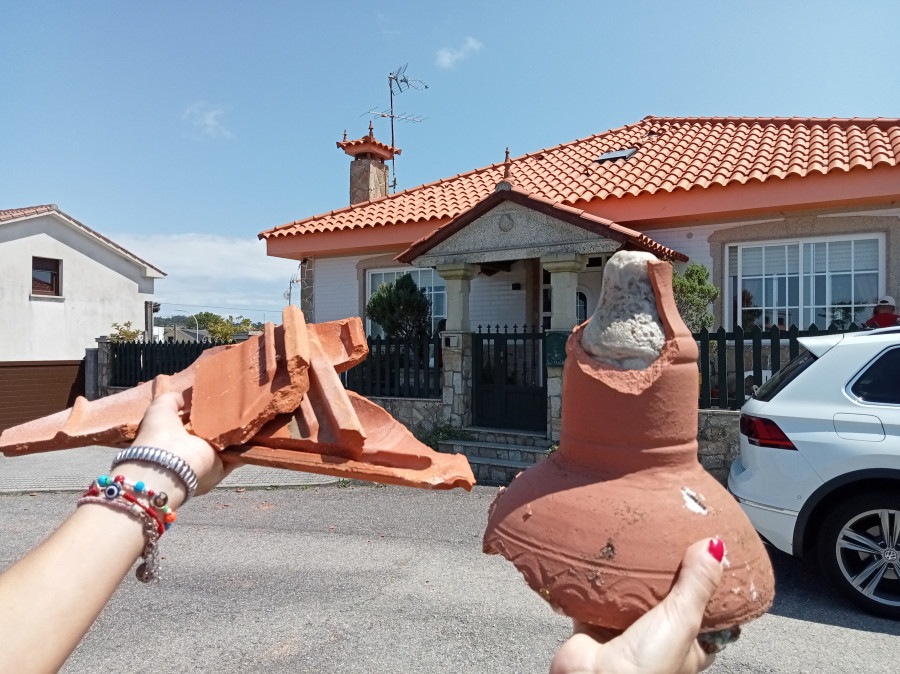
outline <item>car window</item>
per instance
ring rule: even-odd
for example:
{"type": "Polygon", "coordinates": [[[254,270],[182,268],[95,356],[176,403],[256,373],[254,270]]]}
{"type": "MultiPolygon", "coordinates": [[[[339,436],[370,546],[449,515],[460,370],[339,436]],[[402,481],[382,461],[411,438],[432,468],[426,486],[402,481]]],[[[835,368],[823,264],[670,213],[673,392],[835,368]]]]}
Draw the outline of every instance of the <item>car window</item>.
{"type": "Polygon", "coordinates": [[[753,394],[752,398],[766,402],[773,399],[788,384],[817,359],[811,352],[806,351],[792,360],[758,388],[753,394]]]}
{"type": "Polygon", "coordinates": [[[851,392],[862,401],[875,403],[890,404],[900,404],[900,348],[892,348],[882,354],[871,363],[851,387],[851,392]]]}

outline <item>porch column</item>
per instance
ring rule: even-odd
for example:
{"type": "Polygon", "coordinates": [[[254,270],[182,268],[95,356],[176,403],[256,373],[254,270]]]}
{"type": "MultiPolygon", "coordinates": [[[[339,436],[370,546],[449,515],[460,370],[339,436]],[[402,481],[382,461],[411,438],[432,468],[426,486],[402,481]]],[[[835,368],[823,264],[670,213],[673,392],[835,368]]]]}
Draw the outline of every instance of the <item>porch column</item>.
{"type": "Polygon", "coordinates": [[[575,327],[577,318],[576,311],[576,295],[578,274],[586,268],[586,258],[582,255],[573,253],[571,254],[554,254],[542,256],[541,261],[542,268],[551,273],[552,298],[551,319],[550,331],[569,331],[575,327]]]}
{"type": "Polygon", "coordinates": [[[447,305],[447,323],[441,338],[443,363],[442,368],[442,416],[444,421],[458,427],[471,425],[472,385],[472,336],[470,332],[469,309],[470,280],[475,276],[475,266],[464,263],[455,264],[439,264],[435,268],[446,283],[447,305]]]}
{"type": "Polygon", "coordinates": [[[447,313],[446,332],[470,332],[469,311],[469,299],[471,280],[475,274],[475,265],[464,263],[438,264],[436,269],[441,277],[446,281],[447,313]]]}

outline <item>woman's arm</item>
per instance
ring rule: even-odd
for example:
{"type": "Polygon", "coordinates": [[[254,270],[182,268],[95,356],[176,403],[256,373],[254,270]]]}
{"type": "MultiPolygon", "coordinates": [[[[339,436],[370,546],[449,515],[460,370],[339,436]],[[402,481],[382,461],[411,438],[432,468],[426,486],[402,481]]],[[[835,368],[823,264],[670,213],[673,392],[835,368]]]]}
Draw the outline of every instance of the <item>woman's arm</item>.
{"type": "MultiPolygon", "coordinates": [[[[145,537],[142,519],[102,504],[88,503],[80,507],[47,539],[0,576],[0,672],[46,672],[58,670],[83,637],[145,548],[145,537]]],[[[186,432],[178,415],[183,402],[180,394],[168,393],[155,400],[148,409],[134,444],[164,449],[184,459],[198,475],[198,493],[205,493],[225,477],[226,471],[217,453],[203,440],[186,432]]],[[[143,481],[148,487],[168,495],[170,508],[175,511],[186,498],[186,488],[173,472],[151,464],[133,462],[120,464],[113,472],[131,482],[143,481]]]]}

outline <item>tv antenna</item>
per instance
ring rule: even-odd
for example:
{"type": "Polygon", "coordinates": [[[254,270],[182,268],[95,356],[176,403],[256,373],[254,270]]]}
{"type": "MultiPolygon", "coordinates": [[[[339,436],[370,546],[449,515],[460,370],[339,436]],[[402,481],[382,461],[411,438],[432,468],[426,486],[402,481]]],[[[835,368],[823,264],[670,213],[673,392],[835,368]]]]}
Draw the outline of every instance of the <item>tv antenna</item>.
{"type": "Polygon", "coordinates": [[[300,285],[302,282],[302,264],[298,268],[298,272],[292,275],[289,281],[288,288],[283,294],[283,297],[287,302],[289,306],[292,302],[293,289],[295,285],[300,285]]]}
{"type": "MultiPolygon", "coordinates": [[[[390,108],[382,111],[371,108],[366,114],[390,119],[391,125],[391,147],[395,147],[395,131],[394,124],[395,120],[418,123],[426,119],[419,116],[404,113],[394,114],[394,94],[399,94],[410,88],[418,90],[428,89],[428,85],[421,80],[409,77],[405,74],[408,64],[404,64],[388,75],[390,108]]],[[[393,178],[391,188],[396,193],[397,183],[395,157],[391,157],[393,178]]]]}

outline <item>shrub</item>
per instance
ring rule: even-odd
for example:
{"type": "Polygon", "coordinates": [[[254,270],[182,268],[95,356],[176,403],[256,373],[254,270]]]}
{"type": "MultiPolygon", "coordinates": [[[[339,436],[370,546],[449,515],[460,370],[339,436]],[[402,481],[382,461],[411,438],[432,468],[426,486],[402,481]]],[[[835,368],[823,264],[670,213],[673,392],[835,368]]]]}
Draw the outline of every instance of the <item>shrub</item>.
{"type": "Polygon", "coordinates": [[[714,316],[709,310],[709,305],[719,296],[719,289],[708,282],[709,276],[709,270],[703,265],[696,263],[690,263],[683,273],[673,269],[673,290],[676,305],[682,318],[689,329],[694,333],[711,326],[714,320],[714,316]]]}
{"type": "Polygon", "coordinates": [[[430,305],[424,290],[417,287],[410,274],[404,274],[392,282],[383,284],[372,294],[366,306],[365,315],[378,324],[389,337],[410,338],[429,334],[431,324],[430,305]]]}

